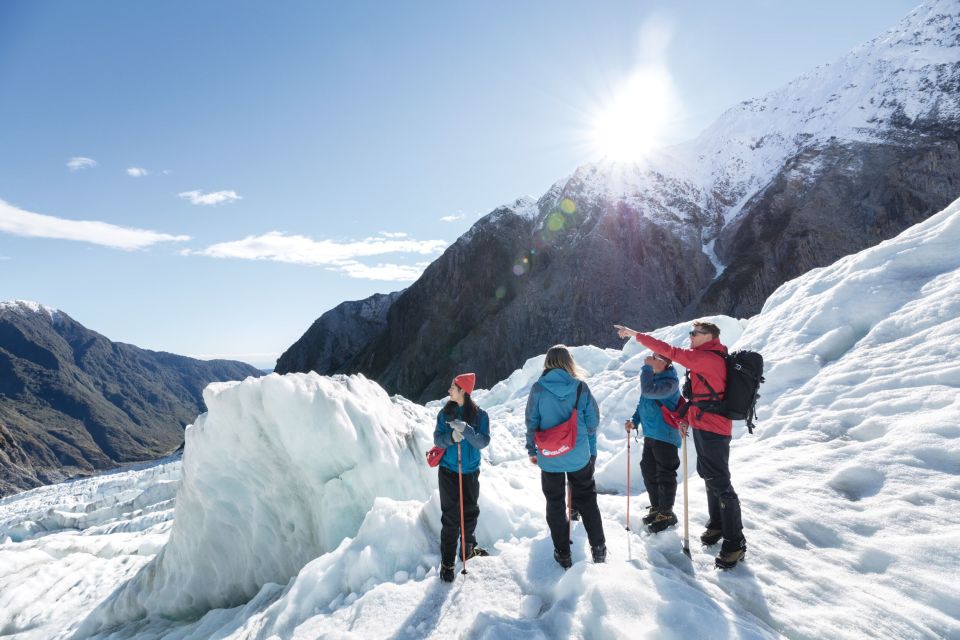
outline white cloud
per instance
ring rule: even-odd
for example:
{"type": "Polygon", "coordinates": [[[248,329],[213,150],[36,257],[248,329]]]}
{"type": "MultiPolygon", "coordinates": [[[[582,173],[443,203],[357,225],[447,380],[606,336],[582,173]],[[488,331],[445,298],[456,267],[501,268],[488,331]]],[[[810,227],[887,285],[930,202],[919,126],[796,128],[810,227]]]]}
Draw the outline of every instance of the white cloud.
{"type": "Polygon", "coordinates": [[[453,215],[441,217],[439,221],[450,223],[460,220],[464,219],[466,216],[463,214],[454,216],[453,215]]]}
{"type": "Polygon", "coordinates": [[[161,242],[181,242],[189,240],[191,236],[181,235],[173,235],[147,230],[119,226],[99,221],[71,220],[25,211],[0,200],[0,232],[21,236],[79,241],[126,250],[142,249],[161,242]]]}
{"type": "Polygon", "coordinates": [[[409,234],[402,232],[391,232],[381,231],[379,235],[389,238],[403,238],[408,237],[409,234]]]}
{"type": "Polygon", "coordinates": [[[71,157],[66,164],[67,168],[72,172],[88,168],[92,168],[98,166],[98,163],[93,159],[86,157],[71,157]]]}
{"type": "Polygon", "coordinates": [[[138,167],[131,167],[126,169],[127,174],[132,177],[142,177],[148,175],[148,173],[146,169],[138,167]]]}
{"type": "Polygon", "coordinates": [[[388,281],[415,281],[423,272],[429,264],[428,262],[421,262],[414,265],[387,264],[367,265],[357,262],[349,262],[341,265],[335,269],[353,278],[388,281]]]}
{"type": "Polygon", "coordinates": [[[225,190],[207,193],[203,193],[199,190],[191,190],[193,191],[182,192],[178,194],[181,199],[187,200],[192,204],[209,206],[227,203],[242,199],[234,190],[225,190]]]}
{"type": "Polygon", "coordinates": [[[429,263],[419,263],[415,265],[386,264],[368,265],[359,262],[358,258],[397,253],[406,254],[433,255],[440,252],[449,244],[442,240],[427,240],[421,241],[405,237],[375,237],[357,241],[339,242],[331,240],[315,240],[301,235],[287,235],[277,230],[258,236],[249,236],[241,240],[214,244],[200,251],[184,251],[180,253],[219,258],[229,258],[253,260],[265,260],[314,266],[323,266],[355,278],[386,280],[415,280],[429,263]]]}

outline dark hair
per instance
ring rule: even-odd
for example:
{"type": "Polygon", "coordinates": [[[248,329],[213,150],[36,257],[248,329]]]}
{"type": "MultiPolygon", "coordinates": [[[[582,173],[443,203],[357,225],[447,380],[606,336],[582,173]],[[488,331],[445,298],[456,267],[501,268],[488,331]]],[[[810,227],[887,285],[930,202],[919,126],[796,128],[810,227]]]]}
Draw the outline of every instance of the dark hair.
{"type": "MultiPolygon", "coordinates": [[[[463,420],[472,426],[476,419],[479,409],[472,399],[469,393],[464,392],[463,416],[463,420]]],[[[455,417],[458,405],[454,400],[450,400],[446,404],[443,409],[444,414],[449,418],[455,417]]]]}
{"type": "Polygon", "coordinates": [[[693,327],[697,330],[711,334],[713,339],[719,339],[720,335],[720,330],[718,326],[712,323],[706,322],[698,322],[693,322],[693,327]]]}

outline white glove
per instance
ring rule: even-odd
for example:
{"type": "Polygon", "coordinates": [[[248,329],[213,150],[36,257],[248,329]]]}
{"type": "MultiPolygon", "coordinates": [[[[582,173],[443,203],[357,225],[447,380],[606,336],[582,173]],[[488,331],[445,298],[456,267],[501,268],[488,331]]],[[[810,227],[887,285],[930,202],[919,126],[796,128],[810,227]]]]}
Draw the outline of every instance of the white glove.
{"type": "Polygon", "coordinates": [[[452,431],[451,437],[454,443],[458,443],[463,440],[463,434],[467,424],[463,420],[455,419],[448,423],[452,431]]]}

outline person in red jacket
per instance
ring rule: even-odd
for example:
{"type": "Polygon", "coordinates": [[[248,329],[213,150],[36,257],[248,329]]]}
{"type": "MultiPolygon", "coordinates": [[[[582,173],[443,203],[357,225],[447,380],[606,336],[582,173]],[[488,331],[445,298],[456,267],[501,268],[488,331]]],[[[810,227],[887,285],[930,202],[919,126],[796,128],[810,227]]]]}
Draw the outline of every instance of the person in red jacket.
{"type": "Polygon", "coordinates": [[[688,400],[692,399],[684,419],[693,429],[694,442],[698,456],[697,472],[705,480],[709,517],[709,521],[701,537],[702,543],[708,547],[722,539],[723,543],[715,564],[721,568],[732,568],[745,556],[746,544],[742,529],[740,501],[731,483],[729,464],[729,453],[732,436],[732,422],[729,418],[696,405],[699,399],[723,397],[726,383],[726,361],[719,353],[726,353],[728,348],[719,341],[720,329],[714,324],[706,322],[694,322],[690,334],[690,349],[674,347],[653,337],[616,324],[620,338],[632,337],[655,353],[667,357],[687,369],[690,381],[688,400]]]}

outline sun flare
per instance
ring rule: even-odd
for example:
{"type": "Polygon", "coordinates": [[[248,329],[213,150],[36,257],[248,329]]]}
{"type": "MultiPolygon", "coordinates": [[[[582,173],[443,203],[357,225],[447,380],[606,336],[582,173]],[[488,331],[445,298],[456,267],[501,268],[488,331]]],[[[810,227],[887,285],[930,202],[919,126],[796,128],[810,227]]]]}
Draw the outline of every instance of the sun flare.
{"type": "Polygon", "coordinates": [[[675,108],[676,103],[670,78],[665,70],[650,69],[637,72],[617,89],[607,103],[600,108],[594,118],[592,136],[596,152],[606,159],[619,162],[634,162],[639,160],[662,142],[666,128],[675,108]]]}

